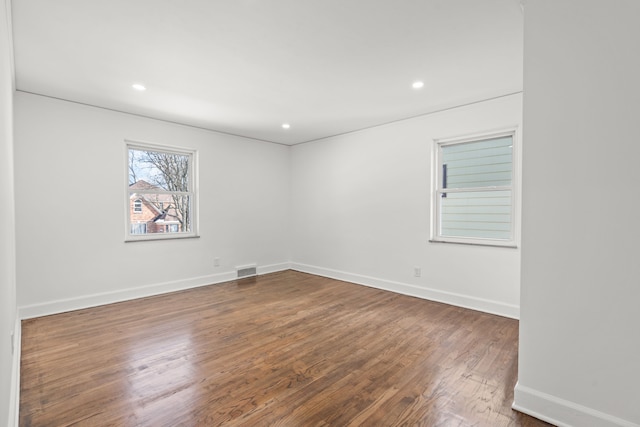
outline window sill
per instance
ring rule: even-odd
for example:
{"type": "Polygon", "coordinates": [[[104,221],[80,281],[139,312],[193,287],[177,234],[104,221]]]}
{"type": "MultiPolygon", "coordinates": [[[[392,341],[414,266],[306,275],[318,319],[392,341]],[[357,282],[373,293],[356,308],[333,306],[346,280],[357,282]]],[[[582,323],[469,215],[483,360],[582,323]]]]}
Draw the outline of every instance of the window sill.
{"type": "Polygon", "coordinates": [[[517,245],[511,243],[503,244],[494,243],[474,242],[455,241],[449,240],[436,240],[430,239],[429,242],[432,243],[456,244],[460,245],[477,246],[495,247],[499,248],[518,249],[517,245]]]}
{"type": "MultiPolygon", "coordinates": [[[[154,237],[134,238],[127,238],[123,241],[126,243],[145,242],[164,240],[172,240],[193,239],[197,239],[201,237],[198,235],[192,235],[170,236],[164,236],[166,235],[158,236],[152,236],[154,237]]],[[[158,234],[163,234],[162,232],[158,234]]],[[[169,234],[171,233],[166,233],[169,234]]]]}

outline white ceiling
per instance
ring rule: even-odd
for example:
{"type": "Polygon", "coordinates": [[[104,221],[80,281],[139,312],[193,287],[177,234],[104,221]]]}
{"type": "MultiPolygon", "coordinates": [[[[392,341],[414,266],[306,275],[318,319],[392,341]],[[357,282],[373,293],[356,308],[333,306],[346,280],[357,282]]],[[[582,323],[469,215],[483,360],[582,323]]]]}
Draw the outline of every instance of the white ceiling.
{"type": "Polygon", "coordinates": [[[523,18],[519,0],[93,0],[12,0],[12,18],[17,90],[29,92],[283,144],[301,143],[511,93],[522,91],[523,18]],[[417,79],[426,82],[422,90],[413,90],[410,84],[417,79]],[[133,83],[143,83],[148,89],[141,93],[130,88],[133,83]],[[283,122],[291,123],[289,131],[281,128],[283,122]]]}

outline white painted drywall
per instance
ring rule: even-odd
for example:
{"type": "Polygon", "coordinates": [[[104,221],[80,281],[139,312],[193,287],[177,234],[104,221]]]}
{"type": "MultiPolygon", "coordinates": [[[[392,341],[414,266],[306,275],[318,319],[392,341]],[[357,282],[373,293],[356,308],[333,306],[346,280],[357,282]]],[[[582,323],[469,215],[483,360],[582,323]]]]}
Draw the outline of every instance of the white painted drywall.
{"type": "Polygon", "coordinates": [[[255,263],[261,268],[287,268],[289,257],[288,225],[289,221],[289,147],[251,140],[19,92],[15,100],[15,161],[18,305],[28,316],[100,303],[233,278],[233,266],[255,263]],[[125,139],[193,148],[199,152],[200,216],[200,239],[124,243],[125,139]],[[215,257],[220,258],[220,267],[213,266],[215,257]]]}
{"type": "Polygon", "coordinates": [[[519,379],[515,395],[515,407],[544,416],[562,425],[589,426],[640,425],[640,218],[640,144],[638,140],[638,126],[640,114],[640,2],[633,0],[536,0],[525,3],[525,43],[522,266],[519,379]]]}
{"type": "Polygon", "coordinates": [[[292,259],[294,268],[429,298],[517,317],[519,300],[520,252],[516,249],[433,243],[429,243],[431,192],[431,152],[434,139],[460,136],[522,125],[522,96],[517,94],[352,133],[292,147],[292,259]],[[422,269],[421,277],[414,277],[415,266],[422,269]]]}
{"type": "Polygon", "coordinates": [[[8,18],[5,6],[9,2],[1,1],[0,6],[0,200],[2,204],[0,211],[0,424],[14,425],[14,406],[12,400],[16,398],[15,378],[17,367],[14,361],[18,354],[12,353],[11,335],[14,331],[16,322],[15,242],[14,223],[13,135],[13,80],[8,18]]]}

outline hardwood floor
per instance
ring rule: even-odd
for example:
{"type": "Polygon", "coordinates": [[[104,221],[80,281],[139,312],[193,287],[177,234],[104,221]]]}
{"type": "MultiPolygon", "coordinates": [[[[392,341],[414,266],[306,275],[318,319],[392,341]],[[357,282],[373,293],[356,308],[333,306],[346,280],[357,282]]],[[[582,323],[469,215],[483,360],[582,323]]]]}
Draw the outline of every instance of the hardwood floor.
{"type": "Polygon", "coordinates": [[[549,424],[510,410],[516,377],[518,321],[293,271],[288,271],[212,286],[23,321],[20,411],[20,426],[360,426],[545,426],[549,424]]]}

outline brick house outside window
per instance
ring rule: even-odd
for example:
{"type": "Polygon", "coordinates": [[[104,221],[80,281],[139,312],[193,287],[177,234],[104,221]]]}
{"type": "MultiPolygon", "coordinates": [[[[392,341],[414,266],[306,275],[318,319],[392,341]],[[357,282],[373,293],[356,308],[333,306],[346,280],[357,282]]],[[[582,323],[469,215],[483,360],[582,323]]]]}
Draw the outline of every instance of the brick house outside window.
{"type": "MultiPolygon", "coordinates": [[[[181,231],[181,227],[180,223],[177,219],[177,213],[173,205],[172,196],[167,194],[155,194],[131,193],[129,206],[130,214],[130,226],[131,234],[164,233],[172,233],[181,231]]],[[[140,180],[129,186],[129,190],[141,190],[158,189],[158,187],[143,180],[140,180]]]]}

